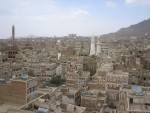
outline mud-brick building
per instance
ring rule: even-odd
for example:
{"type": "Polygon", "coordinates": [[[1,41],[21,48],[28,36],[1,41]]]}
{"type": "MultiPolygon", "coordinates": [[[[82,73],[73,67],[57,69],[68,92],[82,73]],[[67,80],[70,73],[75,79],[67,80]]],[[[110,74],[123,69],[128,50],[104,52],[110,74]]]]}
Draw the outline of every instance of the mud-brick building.
{"type": "Polygon", "coordinates": [[[37,92],[38,79],[36,78],[29,77],[27,78],[15,78],[9,81],[4,81],[3,78],[0,82],[0,101],[5,102],[19,104],[25,104],[31,101],[36,98],[37,98],[38,95],[37,92]]]}

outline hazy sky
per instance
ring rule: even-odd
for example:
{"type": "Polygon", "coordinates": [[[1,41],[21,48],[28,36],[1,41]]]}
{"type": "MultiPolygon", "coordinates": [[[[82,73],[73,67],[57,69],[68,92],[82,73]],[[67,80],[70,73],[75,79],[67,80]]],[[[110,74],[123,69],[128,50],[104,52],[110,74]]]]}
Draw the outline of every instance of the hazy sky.
{"type": "Polygon", "coordinates": [[[52,35],[60,36],[67,35],[71,33],[75,33],[78,35],[99,35],[116,31],[122,27],[126,27],[132,24],[134,24],[143,20],[150,18],[150,0],[0,0],[0,38],[7,38],[11,36],[11,26],[14,24],[16,28],[16,37],[23,36],[27,36],[32,34],[38,36],[54,36],[52,35]]]}

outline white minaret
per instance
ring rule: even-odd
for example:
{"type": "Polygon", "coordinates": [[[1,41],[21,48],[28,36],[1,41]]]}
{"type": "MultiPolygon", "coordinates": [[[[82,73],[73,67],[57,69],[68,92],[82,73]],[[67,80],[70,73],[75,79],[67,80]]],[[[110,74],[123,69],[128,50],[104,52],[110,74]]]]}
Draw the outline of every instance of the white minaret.
{"type": "Polygon", "coordinates": [[[91,46],[90,51],[90,55],[95,55],[95,38],[94,35],[91,39],[91,46]]]}
{"type": "Polygon", "coordinates": [[[96,54],[98,57],[101,53],[101,47],[99,37],[97,40],[97,45],[96,54]]]}

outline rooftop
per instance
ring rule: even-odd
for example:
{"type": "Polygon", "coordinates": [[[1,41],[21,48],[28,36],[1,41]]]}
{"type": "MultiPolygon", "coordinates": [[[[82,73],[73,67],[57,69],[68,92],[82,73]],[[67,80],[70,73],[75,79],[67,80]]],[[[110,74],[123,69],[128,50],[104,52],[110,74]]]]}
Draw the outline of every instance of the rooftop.
{"type": "Polygon", "coordinates": [[[25,78],[17,77],[9,80],[12,81],[23,81],[21,82],[25,81],[29,81],[35,79],[37,79],[37,77],[31,77],[29,76],[25,78]]]}
{"type": "Polygon", "coordinates": [[[0,112],[5,112],[10,109],[16,109],[20,107],[22,105],[18,105],[10,103],[0,102],[0,112]]]}
{"type": "Polygon", "coordinates": [[[115,72],[108,73],[108,75],[113,76],[124,76],[128,77],[129,75],[129,73],[128,72],[118,71],[113,71],[115,72]]]}
{"type": "Polygon", "coordinates": [[[72,94],[74,94],[78,92],[80,90],[76,89],[69,89],[69,93],[72,94]]]}
{"type": "Polygon", "coordinates": [[[135,85],[125,85],[127,86],[123,86],[123,90],[126,90],[128,92],[128,96],[136,97],[141,98],[141,97],[144,98],[150,98],[150,87],[139,86],[135,85]]]}
{"type": "Polygon", "coordinates": [[[112,65],[114,64],[110,63],[106,63],[102,65],[100,69],[97,70],[100,71],[107,71],[107,72],[112,70],[112,65]]]}
{"type": "Polygon", "coordinates": [[[91,97],[95,98],[99,98],[103,100],[107,99],[106,98],[105,92],[102,92],[98,90],[89,90],[85,92],[81,95],[84,97],[90,97],[91,99],[91,97]]]}

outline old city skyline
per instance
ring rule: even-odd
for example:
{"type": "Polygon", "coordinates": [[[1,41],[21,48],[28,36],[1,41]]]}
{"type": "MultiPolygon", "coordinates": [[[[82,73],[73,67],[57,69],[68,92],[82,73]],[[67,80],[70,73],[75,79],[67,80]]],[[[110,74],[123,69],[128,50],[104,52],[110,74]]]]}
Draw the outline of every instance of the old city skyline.
{"type": "Polygon", "coordinates": [[[149,18],[150,16],[148,12],[150,3],[149,0],[143,0],[145,1],[137,0],[115,0],[117,1],[109,0],[93,1],[87,0],[83,0],[79,2],[74,0],[72,1],[66,0],[60,1],[62,0],[55,0],[57,1],[51,0],[38,1],[32,0],[4,0],[6,1],[1,0],[0,3],[1,8],[0,9],[0,19],[1,23],[0,30],[1,28],[0,34],[0,38],[7,38],[11,36],[10,32],[10,27],[14,24],[17,29],[16,33],[16,37],[22,37],[27,36],[32,34],[36,36],[65,36],[72,33],[75,34],[84,36],[101,35],[107,33],[114,32],[118,30],[123,27],[127,27],[149,18]]]}
{"type": "Polygon", "coordinates": [[[150,113],[150,12],[150,0],[0,0],[0,113],[150,113]],[[109,34],[101,35],[108,32],[109,34]]]}

